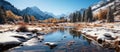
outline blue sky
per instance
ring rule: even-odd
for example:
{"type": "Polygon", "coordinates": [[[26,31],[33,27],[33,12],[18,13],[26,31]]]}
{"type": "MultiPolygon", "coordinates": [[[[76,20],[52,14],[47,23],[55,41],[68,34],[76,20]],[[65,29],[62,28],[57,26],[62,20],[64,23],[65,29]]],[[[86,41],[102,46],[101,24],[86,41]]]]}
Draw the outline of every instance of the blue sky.
{"type": "Polygon", "coordinates": [[[50,12],[56,15],[65,14],[67,14],[77,10],[80,10],[82,8],[86,8],[91,5],[101,0],[6,0],[8,1],[16,7],[21,10],[26,8],[27,7],[31,7],[35,6],[39,8],[40,10],[50,12]]]}

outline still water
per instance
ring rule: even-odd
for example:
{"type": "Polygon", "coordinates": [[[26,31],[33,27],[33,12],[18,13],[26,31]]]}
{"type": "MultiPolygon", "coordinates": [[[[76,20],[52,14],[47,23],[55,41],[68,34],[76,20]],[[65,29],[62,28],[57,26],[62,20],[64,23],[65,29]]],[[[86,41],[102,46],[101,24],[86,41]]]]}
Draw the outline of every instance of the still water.
{"type": "Polygon", "coordinates": [[[114,52],[114,50],[101,47],[93,41],[89,40],[83,36],[82,35],[80,32],[73,31],[71,28],[67,28],[63,29],[58,29],[55,31],[51,33],[37,37],[33,38],[30,40],[24,43],[20,46],[18,46],[7,51],[5,52],[114,52]],[[51,46],[53,47],[46,45],[45,46],[45,42],[49,42],[57,44],[55,45],[57,46],[51,46]],[[42,38],[42,40],[39,39],[42,38]]]}

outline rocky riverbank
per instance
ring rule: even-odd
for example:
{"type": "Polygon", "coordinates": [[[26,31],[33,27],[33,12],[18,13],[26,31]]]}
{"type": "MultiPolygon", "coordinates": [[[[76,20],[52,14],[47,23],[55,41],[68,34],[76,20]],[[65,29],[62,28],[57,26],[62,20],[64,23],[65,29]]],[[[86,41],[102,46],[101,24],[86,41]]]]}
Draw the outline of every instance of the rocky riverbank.
{"type": "Polygon", "coordinates": [[[0,25],[0,51],[2,51],[16,46],[20,45],[20,44],[29,40],[33,38],[34,37],[39,37],[39,36],[47,34],[51,32],[56,31],[57,28],[64,28],[66,26],[73,26],[73,24],[67,23],[62,24],[64,23],[57,24],[54,24],[50,23],[52,24],[41,24],[27,25],[23,24],[25,25],[0,25]]]}
{"type": "Polygon", "coordinates": [[[74,30],[77,31],[81,32],[83,35],[84,36],[91,40],[96,42],[99,45],[106,48],[111,48],[119,50],[120,46],[120,25],[119,25],[120,23],[103,23],[99,24],[93,23],[62,23],[54,24],[52,23],[46,24],[40,23],[42,24],[27,25],[23,26],[25,25],[0,25],[0,36],[1,34],[0,39],[0,48],[1,48],[0,50],[6,49],[20,45],[20,44],[29,40],[34,37],[39,37],[40,35],[40,38],[42,34],[43,35],[56,31],[56,29],[64,29],[66,27],[74,27],[74,30]],[[23,28],[20,28],[21,27],[23,28]],[[7,46],[9,47],[6,47],[7,46]]]}
{"type": "Polygon", "coordinates": [[[77,29],[77,31],[81,32],[84,36],[93,41],[95,41],[101,46],[107,48],[111,48],[119,50],[120,48],[120,24],[119,26],[120,23],[105,23],[99,24],[91,23],[87,23],[85,24],[81,24],[77,25],[78,27],[74,29],[77,29]]]}

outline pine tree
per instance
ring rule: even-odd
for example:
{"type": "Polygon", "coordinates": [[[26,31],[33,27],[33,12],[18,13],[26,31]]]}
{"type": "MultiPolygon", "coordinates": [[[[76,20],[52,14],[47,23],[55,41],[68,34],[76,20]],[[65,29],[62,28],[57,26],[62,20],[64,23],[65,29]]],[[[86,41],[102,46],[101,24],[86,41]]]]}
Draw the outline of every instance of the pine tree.
{"type": "Polygon", "coordinates": [[[70,20],[70,22],[73,22],[73,16],[72,12],[69,16],[70,20]]]}
{"type": "Polygon", "coordinates": [[[76,22],[76,14],[75,13],[71,13],[69,16],[71,22],[76,22]]]}
{"type": "Polygon", "coordinates": [[[81,22],[85,22],[85,9],[82,15],[81,22]]]}
{"type": "Polygon", "coordinates": [[[73,22],[76,22],[76,15],[77,14],[73,13],[73,17],[71,18],[73,18],[73,22]]]}
{"type": "Polygon", "coordinates": [[[111,7],[108,7],[107,19],[108,24],[110,22],[114,22],[114,18],[113,11],[112,12],[111,7]]]}
{"type": "Polygon", "coordinates": [[[81,20],[81,15],[80,11],[76,11],[75,15],[76,13],[76,22],[80,22],[81,20]]]}
{"type": "Polygon", "coordinates": [[[29,23],[30,21],[30,16],[26,14],[24,15],[23,16],[24,22],[29,23]]]}
{"type": "Polygon", "coordinates": [[[6,21],[5,17],[6,17],[5,11],[3,7],[4,6],[0,6],[0,24],[4,24],[6,21]]]}
{"type": "Polygon", "coordinates": [[[91,7],[90,7],[86,10],[85,15],[85,17],[87,21],[85,22],[92,22],[93,20],[93,16],[91,7]]]}
{"type": "Polygon", "coordinates": [[[85,10],[84,22],[87,22],[89,17],[88,16],[87,12],[88,13],[87,11],[89,10],[85,10]]]}
{"type": "Polygon", "coordinates": [[[81,17],[82,19],[80,11],[78,15],[79,15],[78,21],[81,22],[81,17]]]}

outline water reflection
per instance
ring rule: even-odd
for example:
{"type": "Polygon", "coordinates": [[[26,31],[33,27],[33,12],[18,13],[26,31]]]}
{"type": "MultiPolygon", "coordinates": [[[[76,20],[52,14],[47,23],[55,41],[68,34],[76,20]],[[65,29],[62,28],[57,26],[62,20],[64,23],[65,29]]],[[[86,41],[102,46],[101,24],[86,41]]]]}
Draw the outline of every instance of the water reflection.
{"type": "Polygon", "coordinates": [[[81,33],[71,29],[70,31],[69,29],[70,34],[74,37],[72,38],[80,38],[81,37],[81,33]]]}
{"type": "MultiPolygon", "coordinates": [[[[73,28],[62,28],[60,29],[54,30],[53,32],[42,36],[39,36],[28,41],[27,41],[25,45],[28,45],[26,46],[20,46],[22,47],[18,46],[18,48],[14,48],[14,49],[8,51],[8,52],[15,51],[13,52],[22,51],[22,52],[25,51],[31,51],[29,50],[35,51],[39,50],[41,52],[104,52],[108,51],[108,52],[112,50],[106,49],[105,49],[97,45],[94,44],[96,43],[92,43],[94,42],[81,35],[81,33],[79,32],[74,31],[73,28]],[[44,44],[47,42],[52,43],[58,43],[56,44],[57,46],[50,47],[50,44],[46,44],[48,45],[44,44]],[[42,39],[43,37],[43,41],[41,42],[40,43],[40,39],[42,39]],[[29,45],[31,46],[28,46],[29,45]]],[[[118,47],[117,51],[119,49],[118,47]]]]}

